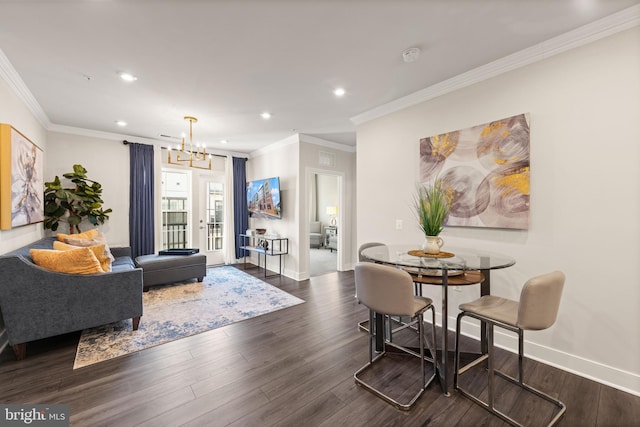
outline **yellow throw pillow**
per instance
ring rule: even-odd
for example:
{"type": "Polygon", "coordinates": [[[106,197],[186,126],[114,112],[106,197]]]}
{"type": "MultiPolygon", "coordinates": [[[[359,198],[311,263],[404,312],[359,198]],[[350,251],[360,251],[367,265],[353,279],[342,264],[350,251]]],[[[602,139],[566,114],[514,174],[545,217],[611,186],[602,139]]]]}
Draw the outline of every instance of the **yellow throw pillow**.
{"type": "Polygon", "coordinates": [[[46,269],[62,273],[79,274],[87,274],[104,273],[98,260],[91,249],[87,248],[79,248],[66,251],[38,249],[31,249],[30,252],[35,264],[46,269]]]}
{"type": "MultiPolygon", "coordinates": [[[[103,271],[107,272],[111,271],[111,259],[109,256],[110,254],[106,252],[105,244],[97,244],[99,245],[88,246],[87,248],[91,250],[94,254],[98,260],[103,271]]],[[[65,251],[77,249],[83,246],[76,246],[61,242],[57,241],[53,241],[53,249],[58,250],[65,251]]]]}
{"type": "Polygon", "coordinates": [[[98,234],[98,230],[97,229],[93,229],[82,233],[72,234],[67,234],[59,233],[58,232],[57,237],[59,241],[64,242],[66,238],[90,239],[92,239],[98,234]]]}
{"type": "MultiPolygon", "coordinates": [[[[74,246],[79,247],[89,247],[97,245],[104,244],[104,248],[106,255],[110,261],[108,267],[105,271],[111,271],[111,264],[115,259],[111,253],[110,249],[106,241],[106,236],[102,233],[96,231],[95,235],[91,239],[76,237],[72,237],[77,235],[70,235],[64,239],[64,243],[74,246]]],[[[102,264],[102,260],[99,255],[98,258],[102,264]]]]}

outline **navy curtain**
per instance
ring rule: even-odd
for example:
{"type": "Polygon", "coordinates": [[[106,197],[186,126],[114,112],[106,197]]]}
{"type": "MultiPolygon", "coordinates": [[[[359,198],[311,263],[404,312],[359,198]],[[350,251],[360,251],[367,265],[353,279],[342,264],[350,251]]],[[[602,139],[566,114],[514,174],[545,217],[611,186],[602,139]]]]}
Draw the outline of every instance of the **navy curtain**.
{"type": "Polygon", "coordinates": [[[130,205],[129,228],[129,237],[132,254],[134,258],[140,255],[151,254],[155,252],[154,220],[154,151],[152,145],[129,143],[130,151],[130,205]]]}
{"type": "Polygon", "coordinates": [[[236,237],[240,234],[244,234],[248,228],[248,211],[246,195],[246,159],[233,157],[233,177],[234,213],[235,248],[236,260],[244,256],[244,251],[240,250],[240,240],[236,237]]]}

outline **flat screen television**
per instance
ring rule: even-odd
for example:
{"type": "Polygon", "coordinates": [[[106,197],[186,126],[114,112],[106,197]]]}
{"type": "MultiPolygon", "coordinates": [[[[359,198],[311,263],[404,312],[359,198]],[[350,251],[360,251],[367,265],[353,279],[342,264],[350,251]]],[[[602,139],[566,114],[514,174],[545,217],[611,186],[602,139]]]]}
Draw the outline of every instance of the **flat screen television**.
{"type": "Polygon", "coordinates": [[[249,212],[249,216],[257,218],[275,218],[280,219],[282,214],[281,210],[280,189],[279,177],[273,177],[259,180],[251,181],[247,183],[247,204],[249,212]]]}

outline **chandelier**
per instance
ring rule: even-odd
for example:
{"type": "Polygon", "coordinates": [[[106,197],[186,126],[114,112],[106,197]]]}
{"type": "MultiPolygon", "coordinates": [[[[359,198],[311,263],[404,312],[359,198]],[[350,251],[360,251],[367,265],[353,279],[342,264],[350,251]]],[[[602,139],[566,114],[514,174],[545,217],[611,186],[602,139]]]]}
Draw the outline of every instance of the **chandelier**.
{"type": "Polygon", "coordinates": [[[198,121],[197,118],[190,116],[185,116],[184,119],[189,121],[189,143],[187,148],[185,145],[185,138],[183,135],[181,146],[176,147],[176,156],[175,161],[172,157],[172,151],[171,147],[167,147],[168,157],[168,163],[176,165],[184,165],[188,163],[189,167],[200,169],[211,170],[212,168],[211,154],[206,153],[206,146],[203,144],[197,144],[194,151],[192,131],[193,123],[198,121]]]}

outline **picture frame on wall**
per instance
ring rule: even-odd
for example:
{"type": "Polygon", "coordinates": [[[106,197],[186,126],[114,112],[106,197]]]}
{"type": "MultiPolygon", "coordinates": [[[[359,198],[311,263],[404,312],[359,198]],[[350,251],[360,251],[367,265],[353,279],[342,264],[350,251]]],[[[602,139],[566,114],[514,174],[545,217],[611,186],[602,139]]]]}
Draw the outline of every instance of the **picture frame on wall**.
{"type": "Polygon", "coordinates": [[[451,198],[451,207],[445,225],[452,226],[514,229],[529,229],[530,196],[530,113],[524,113],[475,126],[420,139],[420,182],[425,183],[440,179],[451,198]]]}
{"type": "Polygon", "coordinates": [[[0,124],[0,229],[5,230],[36,223],[43,222],[44,218],[44,156],[43,151],[23,134],[8,124],[0,124]]]}

